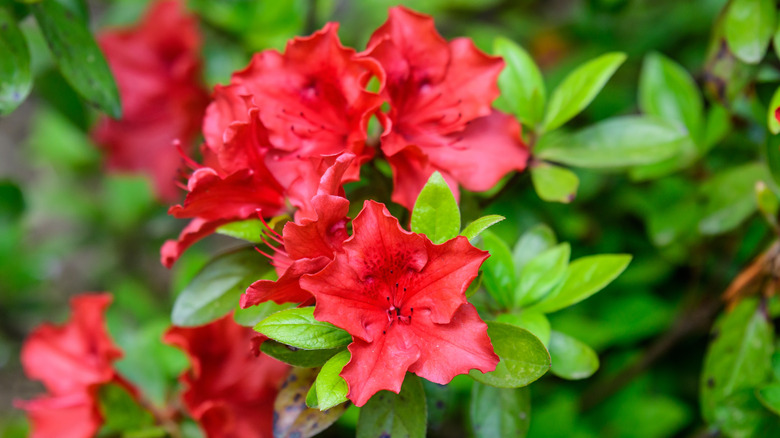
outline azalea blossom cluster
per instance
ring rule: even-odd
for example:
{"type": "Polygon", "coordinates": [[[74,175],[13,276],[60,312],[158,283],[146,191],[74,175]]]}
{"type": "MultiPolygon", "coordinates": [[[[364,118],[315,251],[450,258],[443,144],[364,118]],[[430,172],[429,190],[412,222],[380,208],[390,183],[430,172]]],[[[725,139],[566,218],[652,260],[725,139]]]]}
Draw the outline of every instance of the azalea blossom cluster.
{"type": "MultiPolygon", "coordinates": [[[[372,160],[386,160],[393,172],[393,201],[410,210],[432,173],[440,172],[457,197],[459,187],[474,191],[488,190],[509,172],[524,170],[529,153],[521,138],[518,121],[490,106],[499,93],[496,83],[504,61],[479,51],[469,39],[444,40],[430,17],[399,7],[390,9],[388,20],[373,33],[364,52],[342,46],[337,34],[338,25],[332,22],[311,36],[292,39],[283,53],[271,50],[256,54],[245,69],[235,73],[227,86],[217,86],[203,116],[198,87],[178,86],[152,116],[142,109],[156,101],[154,92],[139,97],[127,83],[151,83],[143,75],[156,75],[149,65],[162,65],[168,81],[189,83],[200,63],[186,60],[194,54],[197,38],[164,39],[166,26],[142,24],[138,31],[108,35],[102,40],[117,77],[125,104],[125,120],[102,122],[95,136],[119,150],[168,141],[171,136],[184,144],[192,141],[191,117],[202,117],[201,163],[187,158],[190,168],[184,202],[169,209],[170,215],[191,220],[176,240],[167,241],[161,251],[162,263],[169,268],[190,245],[228,223],[291,213],[280,235],[267,226],[267,253],[279,279],[255,281],[241,298],[242,309],[270,301],[314,307],[314,316],[351,334],[350,359],[340,374],[348,385],[348,400],[361,407],[379,390],[399,392],[407,371],[442,385],[471,370],[493,371],[499,361],[481,317],[464,293],[488,256],[462,236],[437,244],[424,235],[407,231],[383,204],[368,199],[354,219],[348,218],[349,204],[343,185],[360,180],[361,167],[372,160]],[[150,47],[162,64],[143,57],[144,64],[123,66],[118,46],[125,38],[150,47]],[[368,130],[372,117],[383,127],[380,135],[373,139],[368,130]],[[134,33],[158,35],[142,43],[135,41],[134,33]]],[[[172,327],[164,341],[187,352],[192,366],[181,377],[185,412],[200,423],[209,436],[272,436],[274,399],[290,367],[257,351],[264,339],[251,329],[237,325],[229,315],[203,327],[172,327]]],[[[25,366],[29,376],[43,380],[55,401],[76,394],[85,419],[83,437],[96,433],[100,424],[96,387],[118,381],[142,404],[143,396],[110,365],[120,354],[108,338],[100,314],[109,301],[105,295],[77,298],[72,320],[60,329],[43,328],[28,341],[25,366]],[[80,349],[68,357],[88,359],[98,372],[75,389],[48,385],[54,374],[41,365],[42,355],[31,351],[41,338],[51,345],[77,340],[80,349]],[[82,330],[85,323],[100,329],[82,330]],[[85,315],[84,306],[95,308],[85,315]]],[[[66,411],[54,410],[45,415],[35,407],[49,398],[20,405],[31,412],[37,436],[54,436],[44,431],[66,411]]],[[[176,9],[177,2],[161,2],[146,18],[153,21],[176,9]]],[[[75,365],[57,373],[64,382],[81,374],[75,365]]],[[[171,171],[167,157],[164,170],[151,170],[157,176],[171,171]]],[[[176,414],[155,412],[161,423],[176,414]]],[[[164,82],[156,82],[152,88],[161,92],[164,82]]]]}

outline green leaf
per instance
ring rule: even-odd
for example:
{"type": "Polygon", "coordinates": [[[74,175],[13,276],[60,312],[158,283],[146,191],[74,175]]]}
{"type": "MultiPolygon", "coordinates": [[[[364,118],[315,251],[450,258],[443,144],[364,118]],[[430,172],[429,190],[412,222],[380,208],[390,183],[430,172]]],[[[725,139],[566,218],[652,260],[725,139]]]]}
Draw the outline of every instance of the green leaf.
{"type": "Polygon", "coordinates": [[[296,348],[273,340],[267,340],[261,344],[260,350],[264,353],[276,359],[294,366],[310,368],[319,367],[323,365],[336,354],[343,350],[343,348],[308,350],[296,348]]]}
{"type": "Polygon", "coordinates": [[[731,119],[731,115],[727,109],[721,104],[713,103],[710,108],[707,114],[703,143],[704,148],[699,152],[705,152],[721,141],[730,131],[732,127],[731,119]]]}
{"type": "Polygon", "coordinates": [[[556,244],[557,240],[554,233],[550,227],[544,224],[538,224],[526,231],[520,238],[515,245],[512,252],[512,257],[515,267],[515,272],[520,272],[529,261],[556,244]]]}
{"type": "Polygon", "coordinates": [[[539,197],[543,200],[551,202],[569,203],[575,199],[579,183],[579,178],[571,171],[563,167],[557,166],[544,162],[541,162],[531,167],[531,177],[534,188],[539,197]]]}
{"type": "Polygon", "coordinates": [[[530,332],[535,336],[547,347],[549,343],[551,334],[551,328],[549,320],[543,313],[531,311],[518,311],[520,312],[506,313],[499,314],[496,319],[497,322],[508,323],[524,329],[530,332]]]}
{"type": "Polygon", "coordinates": [[[505,219],[505,217],[498,215],[486,215],[475,220],[468,225],[461,231],[460,235],[464,236],[471,241],[488,228],[505,219]]]}
{"type": "Polygon", "coordinates": [[[171,318],[174,325],[185,327],[202,325],[215,320],[225,315],[235,308],[245,290],[256,280],[260,278],[269,268],[266,259],[252,248],[244,248],[218,256],[209,262],[186,287],[177,298],[174,304],[171,318]]]}
{"type": "Polygon", "coordinates": [[[608,53],[585,63],[569,74],[554,91],[551,97],[543,123],[543,131],[550,131],[559,127],[579,113],[591,103],[617,69],[626,60],[626,55],[622,53],[608,53]]]}
{"type": "Polygon", "coordinates": [[[483,248],[490,253],[490,257],[482,265],[483,278],[482,280],[483,284],[487,290],[499,305],[503,308],[509,308],[512,302],[512,292],[516,283],[516,275],[511,253],[509,248],[504,241],[489,231],[482,234],[482,238],[483,248]]]}
{"type": "Polygon", "coordinates": [[[549,370],[551,361],[549,354],[541,341],[527,330],[505,323],[488,321],[488,333],[496,353],[500,359],[495,371],[484,374],[477,370],[471,370],[469,374],[473,379],[481,383],[501,388],[516,388],[526,386],[539,378],[549,370]]]}
{"type": "Polygon", "coordinates": [[[575,304],[591,296],[604,288],[622,273],[631,261],[632,257],[626,254],[604,254],[580,258],[571,263],[568,267],[565,279],[558,287],[551,292],[540,302],[527,309],[546,313],[551,313],[575,304]]]}
{"type": "Polygon", "coordinates": [[[316,384],[312,384],[306,396],[306,406],[310,408],[318,408],[318,400],[316,390],[316,384]]]}
{"type": "Polygon", "coordinates": [[[561,140],[538,152],[538,158],[574,166],[599,169],[610,168],[622,168],[639,165],[653,164],[674,156],[680,149],[680,144],[689,137],[672,122],[645,116],[621,116],[605,120],[570,135],[561,137],[561,140]]]}
{"type": "Polygon", "coordinates": [[[661,54],[651,53],[645,57],[640,76],[639,87],[639,106],[643,113],[680,123],[684,126],[692,138],[698,142],[702,139],[703,117],[703,103],[701,94],[692,77],[685,69],[675,62],[661,54]]]}
{"type": "Polygon", "coordinates": [[[735,0],[730,3],[725,19],[725,36],[728,46],[737,58],[746,63],[753,64],[760,62],[766,52],[770,39],[775,31],[776,21],[776,8],[774,0],[735,0]]]}
{"type": "Polygon", "coordinates": [[[552,331],[550,339],[549,347],[552,363],[551,368],[551,372],[559,377],[570,380],[576,380],[588,378],[595,373],[599,366],[599,358],[593,349],[579,340],[560,332],[552,331]]]}
{"type": "Polygon", "coordinates": [[[411,218],[411,228],[413,232],[426,235],[432,242],[437,244],[442,243],[458,235],[461,225],[460,213],[457,203],[451,190],[440,173],[434,172],[420,193],[415,203],[411,218]]]}
{"type": "Polygon", "coordinates": [[[780,415],[780,382],[774,382],[757,390],[756,395],[759,401],[768,409],[776,415],[780,415]]]}
{"type": "Polygon", "coordinates": [[[302,368],[292,367],[274,402],[273,425],[273,437],[297,437],[306,438],[314,436],[327,428],[342,416],[347,408],[346,404],[338,405],[328,410],[321,411],[307,406],[306,401],[308,395],[317,375],[317,370],[310,368],[302,368]]]}
{"type": "Polygon", "coordinates": [[[569,243],[563,243],[549,249],[532,259],[525,265],[520,273],[519,281],[514,291],[514,308],[526,307],[540,300],[565,278],[571,250],[569,243]]]}
{"type": "Polygon", "coordinates": [[[23,34],[17,25],[15,17],[8,9],[0,5],[0,115],[8,115],[25,100],[32,87],[32,75],[30,65],[30,55],[26,41],[23,34]]]}
{"type": "Polygon", "coordinates": [[[777,120],[775,115],[775,111],[780,107],[780,86],[775,91],[775,92],[770,102],[767,113],[767,120],[768,128],[772,134],[780,134],[780,124],[777,120]]]}
{"type": "Polygon", "coordinates": [[[498,79],[498,84],[501,91],[501,100],[505,102],[511,113],[517,116],[520,121],[527,125],[534,127],[543,119],[546,100],[546,90],[541,73],[531,57],[524,49],[510,40],[499,36],[494,42],[493,48],[496,55],[503,57],[506,64],[498,79]]]}
{"type": "Polygon", "coordinates": [[[527,388],[499,388],[475,383],[472,388],[470,404],[470,414],[472,429],[476,438],[510,437],[521,438],[527,435],[530,424],[531,401],[530,392],[527,388]]]}
{"type": "Polygon", "coordinates": [[[703,370],[701,376],[701,405],[703,418],[712,425],[716,420],[716,411],[726,403],[727,399],[741,390],[751,389],[767,381],[772,371],[771,359],[774,348],[774,334],[773,327],[762,307],[756,299],[747,299],[738,304],[736,308],[720,317],[712,331],[712,341],[705,356],[703,370]]]}
{"type": "Polygon", "coordinates": [[[348,386],[345,380],[339,375],[346,364],[350,361],[351,355],[349,351],[343,350],[327,361],[323,366],[315,382],[318,407],[321,410],[326,410],[347,401],[348,386]]]}
{"type": "Polygon", "coordinates": [[[277,341],[294,347],[312,350],[332,349],[345,346],[352,341],[351,335],[345,331],[329,323],[316,320],[313,315],[315,307],[303,307],[284,310],[271,315],[255,326],[255,330],[277,341]]]}
{"type": "MultiPolygon", "coordinates": [[[[118,384],[112,383],[111,384],[101,385],[98,392],[100,413],[105,420],[101,426],[99,436],[105,436],[122,435],[142,430],[146,431],[156,423],[152,414],[141,407],[127,390],[118,384]]],[[[165,431],[161,429],[159,434],[144,436],[165,437],[165,431]]]]}
{"type": "Polygon", "coordinates": [[[356,438],[372,438],[395,437],[422,438],[426,436],[427,422],[427,408],[424,390],[419,378],[415,374],[407,373],[399,394],[395,394],[389,391],[381,391],[372,396],[369,400],[360,410],[356,434],[356,438]]]}
{"type": "Polygon", "coordinates": [[[262,237],[265,231],[265,227],[260,219],[250,219],[248,220],[238,221],[223,225],[216,229],[217,233],[259,244],[262,243],[261,235],[262,237]]]}
{"type": "Polygon", "coordinates": [[[704,213],[698,225],[699,231],[703,234],[710,235],[723,233],[734,229],[756,211],[757,205],[754,193],[756,183],[760,180],[769,181],[769,176],[766,166],[761,163],[748,163],[716,174],[713,178],[701,185],[701,192],[707,200],[704,213]]]}
{"type": "MultiPolygon", "coordinates": [[[[233,315],[234,321],[240,325],[248,327],[253,327],[261,321],[272,314],[295,306],[295,303],[288,303],[278,304],[272,301],[267,301],[254,306],[253,305],[243,310],[237,302],[233,315]]],[[[270,270],[260,279],[268,279],[275,278],[276,274],[274,270],[270,270]]]]}
{"type": "Polygon", "coordinates": [[[115,118],[121,117],[121,105],[119,93],[116,84],[106,61],[85,23],[71,11],[67,9],[57,2],[48,0],[30,6],[55,60],[63,76],[86,101],[115,118]]]}
{"type": "Polygon", "coordinates": [[[780,210],[780,201],[775,193],[768,187],[766,183],[762,181],[757,181],[755,188],[756,200],[759,210],[769,225],[776,228],[778,224],[777,219],[778,213],[780,210]]]}

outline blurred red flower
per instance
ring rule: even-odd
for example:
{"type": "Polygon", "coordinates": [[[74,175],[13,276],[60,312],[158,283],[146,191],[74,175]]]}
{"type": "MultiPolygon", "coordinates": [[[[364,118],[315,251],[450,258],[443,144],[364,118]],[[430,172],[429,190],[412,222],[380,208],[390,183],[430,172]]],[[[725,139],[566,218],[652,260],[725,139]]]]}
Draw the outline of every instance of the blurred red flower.
{"type": "Polygon", "coordinates": [[[191,368],[180,376],[186,388],[182,398],[188,411],[202,426],[208,437],[273,438],[273,423],[274,401],[290,366],[262,354],[258,356],[252,353],[252,339],[256,334],[251,328],[240,326],[232,320],[232,314],[218,320],[203,326],[190,328],[172,327],[164,336],[164,341],[185,351],[191,360],[191,368]]]}
{"type": "Polygon", "coordinates": [[[116,120],[105,117],[100,120],[93,132],[94,140],[107,151],[107,164],[110,169],[121,171],[142,172],[151,178],[158,197],[168,202],[177,199],[181,190],[175,185],[182,159],[173,140],[178,140],[187,151],[197,137],[209,96],[200,82],[201,62],[199,58],[200,38],[195,17],[186,13],[180,1],[165,0],[155,2],[137,26],[131,28],[103,31],[97,38],[116,80],[122,101],[122,119],[116,120]]]}
{"type": "Polygon", "coordinates": [[[494,370],[499,360],[487,335],[487,326],[480,318],[475,308],[467,302],[464,292],[489,254],[472,246],[462,235],[437,246],[424,236],[403,230],[382,204],[367,200],[363,209],[353,222],[353,236],[343,243],[343,252],[337,253],[334,260],[318,273],[304,276],[300,281],[302,288],[312,293],[316,299],[315,318],[341,327],[354,337],[348,348],[353,356],[341,373],[349,387],[348,397],[358,406],[364,405],[373,394],[380,390],[399,392],[405,375],[409,371],[438,384],[446,384],[456,375],[465,373],[474,368],[487,372],[494,370]]]}

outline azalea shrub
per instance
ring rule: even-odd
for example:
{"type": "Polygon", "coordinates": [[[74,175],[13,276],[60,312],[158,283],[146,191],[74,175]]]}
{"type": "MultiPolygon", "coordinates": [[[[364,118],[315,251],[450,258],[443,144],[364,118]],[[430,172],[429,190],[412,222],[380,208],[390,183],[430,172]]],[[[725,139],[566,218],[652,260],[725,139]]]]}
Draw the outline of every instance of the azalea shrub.
{"type": "Polygon", "coordinates": [[[9,397],[1,397],[0,437],[302,437],[728,436],[780,436],[780,351],[777,346],[780,179],[780,21],[774,0],[677,2],[593,1],[583,2],[386,2],[150,0],[105,2],[0,0],[0,115],[0,128],[22,138],[0,183],[0,381],[9,397]]]}

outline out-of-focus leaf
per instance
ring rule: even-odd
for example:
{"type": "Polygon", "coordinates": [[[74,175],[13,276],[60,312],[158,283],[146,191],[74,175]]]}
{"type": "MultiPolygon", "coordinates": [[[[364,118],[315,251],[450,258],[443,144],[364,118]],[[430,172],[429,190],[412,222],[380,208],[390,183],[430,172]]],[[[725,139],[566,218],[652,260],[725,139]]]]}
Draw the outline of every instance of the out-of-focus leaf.
{"type": "Polygon", "coordinates": [[[749,64],[756,64],[762,59],[767,49],[770,39],[775,31],[776,21],[776,6],[774,0],[735,0],[730,3],[725,19],[725,35],[727,44],[736,57],[749,64]]]}
{"type": "Polygon", "coordinates": [[[546,147],[538,153],[538,158],[579,167],[602,169],[609,168],[619,168],[656,163],[671,157],[679,152],[681,143],[689,137],[672,122],[648,116],[622,116],[605,120],[575,133],[564,137],[558,142],[546,147]]]}
{"type": "Polygon", "coordinates": [[[767,113],[767,122],[768,128],[772,134],[780,134],[780,122],[778,122],[776,115],[776,111],[780,106],[780,87],[777,88],[770,102],[767,113]]]}
{"type": "Polygon", "coordinates": [[[570,245],[565,242],[545,251],[532,259],[525,265],[520,273],[519,280],[514,291],[514,304],[517,308],[529,306],[541,299],[557,285],[562,281],[566,274],[570,253],[570,245]]]}
{"type": "Polygon", "coordinates": [[[756,199],[759,210],[762,214],[767,222],[771,226],[775,227],[778,225],[777,220],[778,213],[780,210],[780,201],[775,193],[762,181],[758,181],[755,187],[756,199]]]}
{"type": "Polygon", "coordinates": [[[481,383],[501,388],[517,388],[525,386],[536,380],[546,373],[550,367],[550,356],[543,344],[538,338],[528,331],[519,327],[501,322],[488,321],[488,334],[494,347],[495,353],[499,356],[500,360],[494,371],[484,374],[477,370],[472,370],[469,374],[473,379],[481,383]]]}
{"type": "Polygon", "coordinates": [[[551,330],[551,326],[549,321],[543,313],[531,311],[521,311],[510,313],[502,313],[497,316],[496,321],[504,323],[511,324],[524,329],[530,332],[535,336],[547,347],[550,340],[551,330]]]}
{"type": "Polygon", "coordinates": [[[287,309],[273,314],[266,318],[255,326],[255,330],[277,341],[294,347],[313,350],[318,349],[331,349],[345,346],[352,341],[351,335],[345,331],[329,323],[316,320],[313,315],[314,307],[287,309]]]}
{"type": "MultiPolygon", "coordinates": [[[[235,322],[242,326],[253,327],[261,321],[272,314],[295,306],[295,303],[290,303],[278,304],[272,301],[268,301],[243,309],[236,302],[236,308],[234,311],[233,318],[235,322]]],[[[268,277],[275,277],[276,273],[272,270],[260,278],[269,279],[268,277]]]]}
{"type": "Polygon", "coordinates": [[[716,103],[711,106],[708,113],[705,125],[705,129],[703,141],[703,152],[705,152],[724,138],[731,129],[731,117],[727,109],[722,105],[716,103]]]}
{"type": "Polygon", "coordinates": [[[361,408],[356,433],[357,438],[405,437],[412,438],[422,438],[426,436],[427,422],[427,408],[424,390],[420,380],[415,374],[407,373],[399,394],[395,394],[389,391],[381,391],[372,396],[366,404],[361,408]]]}
{"type": "Polygon", "coordinates": [[[702,139],[703,111],[702,96],[691,75],[677,63],[660,54],[652,53],[645,57],[640,76],[639,89],[639,104],[642,112],[668,120],[681,123],[697,143],[702,139]]]}
{"type": "Polygon", "coordinates": [[[482,234],[483,248],[489,252],[490,256],[482,265],[483,278],[482,282],[486,289],[502,308],[508,308],[512,302],[512,291],[516,282],[516,275],[511,253],[509,248],[504,241],[494,234],[488,231],[482,234]]]}
{"type": "Polygon", "coordinates": [[[345,380],[339,375],[344,367],[350,359],[351,355],[349,351],[343,350],[328,360],[323,366],[315,382],[318,407],[321,410],[326,410],[347,401],[348,386],[345,380]]]}
{"type": "Polygon", "coordinates": [[[524,124],[534,127],[543,119],[546,100],[546,90],[540,71],[529,54],[521,47],[510,40],[499,36],[494,42],[493,48],[496,55],[503,57],[506,66],[498,78],[498,84],[501,91],[500,99],[509,111],[517,116],[524,124]]]}
{"type": "Polygon", "coordinates": [[[549,350],[552,362],[551,368],[551,372],[559,377],[570,380],[577,380],[587,378],[594,374],[599,366],[599,361],[598,357],[592,348],[580,341],[563,333],[552,331],[549,344],[549,350]]]}
{"type": "Polygon", "coordinates": [[[552,202],[569,203],[575,199],[579,182],[579,178],[571,171],[563,167],[557,166],[545,162],[541,162],[531,167],[531,175],[534,188],[541,199],[552,202]]]}
{"type": "Polygon", "coordinates": [[[12,222],[18,220],[24,212],[26,207],[23,193],[18,185],[9,180],[0,180],[0,225],[5,221],[12,222]]]}
{"type": "Polygon", "coordinates": [[[507,437],[522,438],[526,436],[530,425],[530,414],[531,408],[530,391],[526,388],[497,388],[486,385],[475,383],[472,388],[470,404],[470,413],[472,429],[477,438],[507,437]]]}
{"type": "Polygon", "coordinates": [[[702,218],[699,223],[699,229],[702,234],[719,234],[732,230],[755,212],[757,207],[755,197],[753,193],[756,182],[760,180],[768,180],[769,175],[765,166],[760,163],[750,163],[729,169],[716,175],[701,186],[702,193],[707,199],[707,204],[702,218]]]}
{"type": "Polygon", "coordinates": [[[756,394],[758,399],[764,406],[775,414],[780,416],[780,383],[775,382],[758,389],[756,394]]]}
{"type": "Polygon", "coordinates": [[[186,327],[202,325],[220,318],[235,308],[241,296],[249,285],[262,276],[269,268],[264,257],[251,248],[244,248],[217,257],[207,264],[181,293],[177,298],[173,307],[171,318],[174,325],[186,327]]]}
{"type": "Polygon", "coordinates": [[[105,420],[100,428],[99,435],[108,436],[115,434],[130,434],[142,432],[144,437],[162,437],[166,435],[164,429],[158,428],[154,431],[155,420],[152,414],[144,409],[134,400],[132,395],[122,386],[114,383],[100,386],[99,391],[99,409],[105,420]]]}
{"type": "Polygon", "coordinates": [[[603,254],[585,257],[576,260],[569,265],[566,274],[565,280],[541,301],[528,309],[546,313],[551,313],[577,303],[589,297],[604,288],[622,273],[631,261],[632,257],[626,254],[603,254]]]}
{"type": "Polygon", "coordinates": [[[550,227],[544,224],[540,224],[531,228],[524,233],[516,243],[512,252],[512,257],[515,267],[515,272],[521,272],[523,268],[529,261],[556,244],[557,240],[555,234],[550,227]]]}
{"type": "Polygon", "coordinates": [[[542,127],[544,131],[550,131],[561,126],[588,106],[601,90],[617,69],[626,60],[626,55],[622,53],[608,53],[592,60],[580,66],[568,75],[564,80],[552,93],[542,127]]]}
{"type": "Polygon", "coordinates": [[[424,234],[434,243],[438,244],[457,236],[460,231],[461,221],[459,208],[451,190],[440,173],[434,172],[420,193],[413,208],[411,220],[411,230],[416,233],[424,234]]]}
{"type": "Polygon", "coordinates": [[[767,381],[771,372],[771,359],[774,348],[773,341],[774,335],[772,325],[756,299],[746,299],[738,304],[732,311],[722,315],[712,331],[713,339],[706,354],[701,379],[701,397],[702,415],[708,423],[718,425],[718,409],[723,407],[728,398],[742,390],[751,389],[767,381]]]}
{"type": "Polygon", "coordinates": [[[37,21],[62,74],[80,95],[93,105],[115,118],[121,117],[121,105],[118,89],[107,63],[85,23],[72,12],[55,1],[46,1],[30,6],[37,21]]]}
{"type": "Polygon", "coordinates": [[[11,12],[0,3],[0,115],[8,115],[25,100],[32,87],[32,76],[30,66],[30,54],[23,34],[17,25],[16,20],[11,12]]]}
{"type": "Polygon", "coordinates": [[[273,430],[275,438],[309,438],[323,431],[336,421],[346,410],[346,404],[338,405],[328,410],[322,411],[316,408],[309,408],[306,404],[307,394],[317,375],[317,370],[310,368],[302,368],[292,367],[288,376],[274,402],[274,421],[273,430]]]}
{"type": "Polygon", "coordinates": [[[294,366],[308,368],[319,367],[323,365],[336,354],[344,349],[342,348],[308,350],[296,348],[273,340],[267,340],[261,344],[260,350],[264,353],[276,359],[294,366]]]}
{"type": "Polygon", "coordinates": [[[479,218],[470,223],[462,230],[460,234],[471,240],[475,238],[488,228],[505,219],[503,216],[497,215],[487,215],[479,218]]]}

